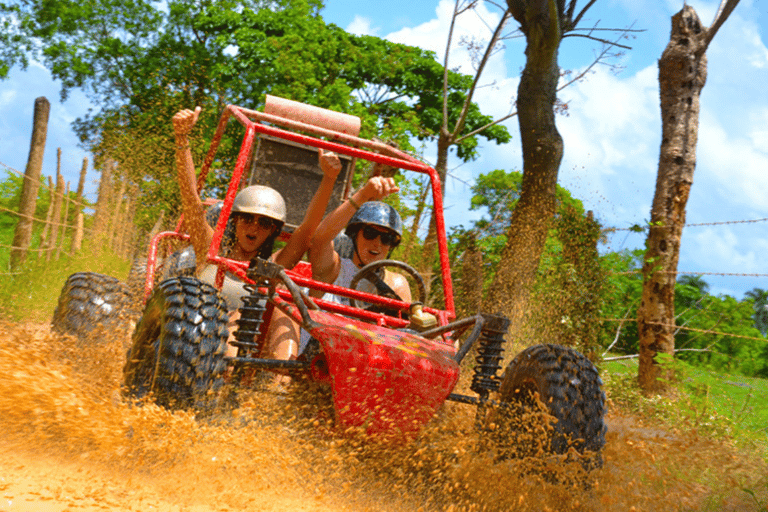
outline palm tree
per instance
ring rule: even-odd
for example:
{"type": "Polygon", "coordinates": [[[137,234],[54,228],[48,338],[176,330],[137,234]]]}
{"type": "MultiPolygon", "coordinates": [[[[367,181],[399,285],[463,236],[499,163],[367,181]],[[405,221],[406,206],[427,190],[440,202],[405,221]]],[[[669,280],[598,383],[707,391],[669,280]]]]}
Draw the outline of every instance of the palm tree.
{"type": "Polygon", "coordinates": [[[745,293],[745,298],[754,300],[754,304],[753,306],[755,313],[753,316],[755,322],[755,326],[762,334],[764,337],[768,331],[768,290],[764,290],[759,288],[753,288],[753,289],[745,293]]]}
{"type": "Polygon", "coordinates": [[[686,274],[677,278],[677,286],[682,286],[689,287],[687,293],[683,290],[676,288],[676,294],[680,296],[679,298],[686,308],[694,308],[698,307],[703,298],[707,296],[710,288],[709,284],[705,281],[701,275],[693,275],[686,274]]]}

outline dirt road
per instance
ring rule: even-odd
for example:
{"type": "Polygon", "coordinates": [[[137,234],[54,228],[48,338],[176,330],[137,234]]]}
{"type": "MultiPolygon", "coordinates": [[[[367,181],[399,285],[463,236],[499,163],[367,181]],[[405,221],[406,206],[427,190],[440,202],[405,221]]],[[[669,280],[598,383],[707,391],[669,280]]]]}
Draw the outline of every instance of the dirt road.
{"type": "MultiPolygon", "coordinates": [[[[283,398],[245,396],[240,409],[210,420],[198,421],[190,414],[173,414],[152,405],[132,406],[120,399],[119,382],[124,348],[115,340],[80,348],[73,340],[51,335],[46,325],[0,324],[0,511],[260,511],[348,511],[539,510],[652,511],[699,510],[766,511],[768,485],[766,464],[726,444],[699,437],[693,430],[665,431],[611,411],[604,466],[590,477],[591,484],[551,483],[529,471],[529,461],[496,463],[476,448],[470,412],[452,403],[433,427],[412,444],[404,447],[378,447],[345,440],[295,421],[283,398]]],[[[579,468],[564,466],[554,470],[575,473],[579,468]]]]}

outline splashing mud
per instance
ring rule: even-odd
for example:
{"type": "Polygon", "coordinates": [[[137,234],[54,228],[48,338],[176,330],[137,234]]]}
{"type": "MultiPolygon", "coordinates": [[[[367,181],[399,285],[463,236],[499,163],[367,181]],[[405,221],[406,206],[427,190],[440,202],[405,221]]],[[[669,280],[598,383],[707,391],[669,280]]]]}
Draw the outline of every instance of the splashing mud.
{"type": "Polygon", "coordinates": [[[766,510],[768,469],[764,461],[745,455],[723,442],[699,437],[693,432],[664,432],[611,410],[603,467],[584,478],[563,478],[579,474],[580,465],[548,460],[520,460],[495,463],[490,454],[479,449],[472,428],[474,410],[450,403],[415,442],[405,446],[383,446],[329,434],[322,422],[301,420],[291,399],[265,395],[242,396],[240,408],[202,421],[187,413],[171,413],[151,404],[131,405],[121,399],[119,389],[124,339],[83,342],[51,334],[47,326],[0,323],[0,509],[4,511],[112,510],[117,511],[223,511],[240,510],[337,511],[552,510],[581,511],[766,510]]]}

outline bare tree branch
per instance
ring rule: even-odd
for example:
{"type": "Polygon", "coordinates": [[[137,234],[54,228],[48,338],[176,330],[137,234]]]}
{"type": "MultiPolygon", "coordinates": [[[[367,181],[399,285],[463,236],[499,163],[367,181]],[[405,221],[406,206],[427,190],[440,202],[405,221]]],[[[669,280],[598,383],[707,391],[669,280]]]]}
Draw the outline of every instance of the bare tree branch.
{"type": "Polygon", "coordinates": [[[454,12],[452,16],[447,39],[443,66],[444,70],[443,77],[443,111],[441,131],[447,132],[448,108],[448,65],[450,48],[452,41],[453,33],[456,19],[459,14],[459,0],[456,0],[454,7],[454,12]]]}
{"type": "Polygon", "coordinates": [[[633,49],[629,46],[623,45],[622,44],[599,38],[593,36],[578,34],[570,34],[563,37],[579,37],[588,39],[606,44],[629,50],[633,49]]]}
{"type": "Polygon", "coordinates": [[[506,115],[470,132],[455,139],[455,143],[457,144],[468,138],[473,136],[491,127],[507,120],[508,119],[517,115],[517,110],[506,115]]]}
{"type": "Polygon", "coordinates": [[[705,52],[711,42],[722,25],[728,18],[739,2],[741,0],[721,0],[721,2],[712,25],[707,31],[704,41],[702,53],[705,52]]]}
{"type": "MultiPolygon", "coordinates": [[[[576,27],[584,15],[592,6],[597,1],[595,0],[590,0],[587,4],[579,13],[576,17],[576,18],[571,21],[570,24],[571,27],[576,27]]],[[[575,4],[575,0],[573,3],[575,4]]]]}
{"type": "Polygon", "coordinates": [[[489,59],[492,54],[504,27],[511,15],[510,11],[505,11],[500,20],[487,46],[486,51],[477,69],[473,83],[469,90],[461,113],[457,121],[453,131],[454,137],[462,131],[472,100],[472,99],[481,75],[489,59]]]}

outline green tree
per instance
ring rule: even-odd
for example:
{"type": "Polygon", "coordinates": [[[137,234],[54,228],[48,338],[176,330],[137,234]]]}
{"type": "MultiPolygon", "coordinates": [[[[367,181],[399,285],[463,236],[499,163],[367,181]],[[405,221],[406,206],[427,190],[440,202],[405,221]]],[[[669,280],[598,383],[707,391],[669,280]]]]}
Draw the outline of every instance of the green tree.
{"type": "MultiPolygon", "coordinates": [[[[205,107],[195,135],[208,140],[222,108],[229,103],[258,109],[266,92],[360,116],[363,120],[363,135],[394,139],[405,149],[410,149],[410,136],[422,139],[434,137],[440,126],[444,71],[433,53],[369,36],[355,36],[321,19],[322,3],[308,0],[202,2],[175,0],[164,5],[144,0],[129,3],[97,0],[78,6],[64,1],[22,0],[12,7],[0,4],[0,13],[18,18],[25,35],[39,46],[29,45],[29,52],[44,61],[63,85],[62,96],[75,87],[82,88],[103,110],[78,121],[77,128],[82,139],[89,141],[99,165],[107,159],[118,161],[122,172],[130,174],[153,199],[144,203],[157,205],[157,196],[168,195],[171,159],[169,119],[177,108],[198,105],[205,107]]],[[[457,116],[471,78],[448,70],[447,88],[453,100],[449,115],[457,116]]],[[[475,158],[477,141],[473,135],[458,145],[457,153],[461,159],[475,158]]],[[[231,168],[232,147],[225,142],[221,149],[222,160],[213,167],[219,170],[231,168]]],[[[475,127],[487,119],[471,101],[467,123],[475,127]]],[[[496,127],[483,135],[495,141],[509,140],[506,128],[496,127]]]]}
{"type": "MultiPolygon", "coordinates": [[[[580,22],[587,11],[596,3],[590,0],[577,12],[577,0],[507,0],[509,12],[518,23],[520,30],[526,41],[526,60],[518,88],[516,102],[523,157],[523,178],[520,197],[507,230],[507,240],[500,266],[488,295],[488,308],[509,315],[511,320],[510,332],[519,332],[529,311],[530,295],[556,208],[556,190],[559,168],[563,153],[563,142],[555,123],[558,84],[561,75],[558,60],[558,51],[564,38],[575,35],[592,36],[578,33],[580,22]]],[[[614,42],[599,40],[607,48],[621,46],[614,42]]]]}

